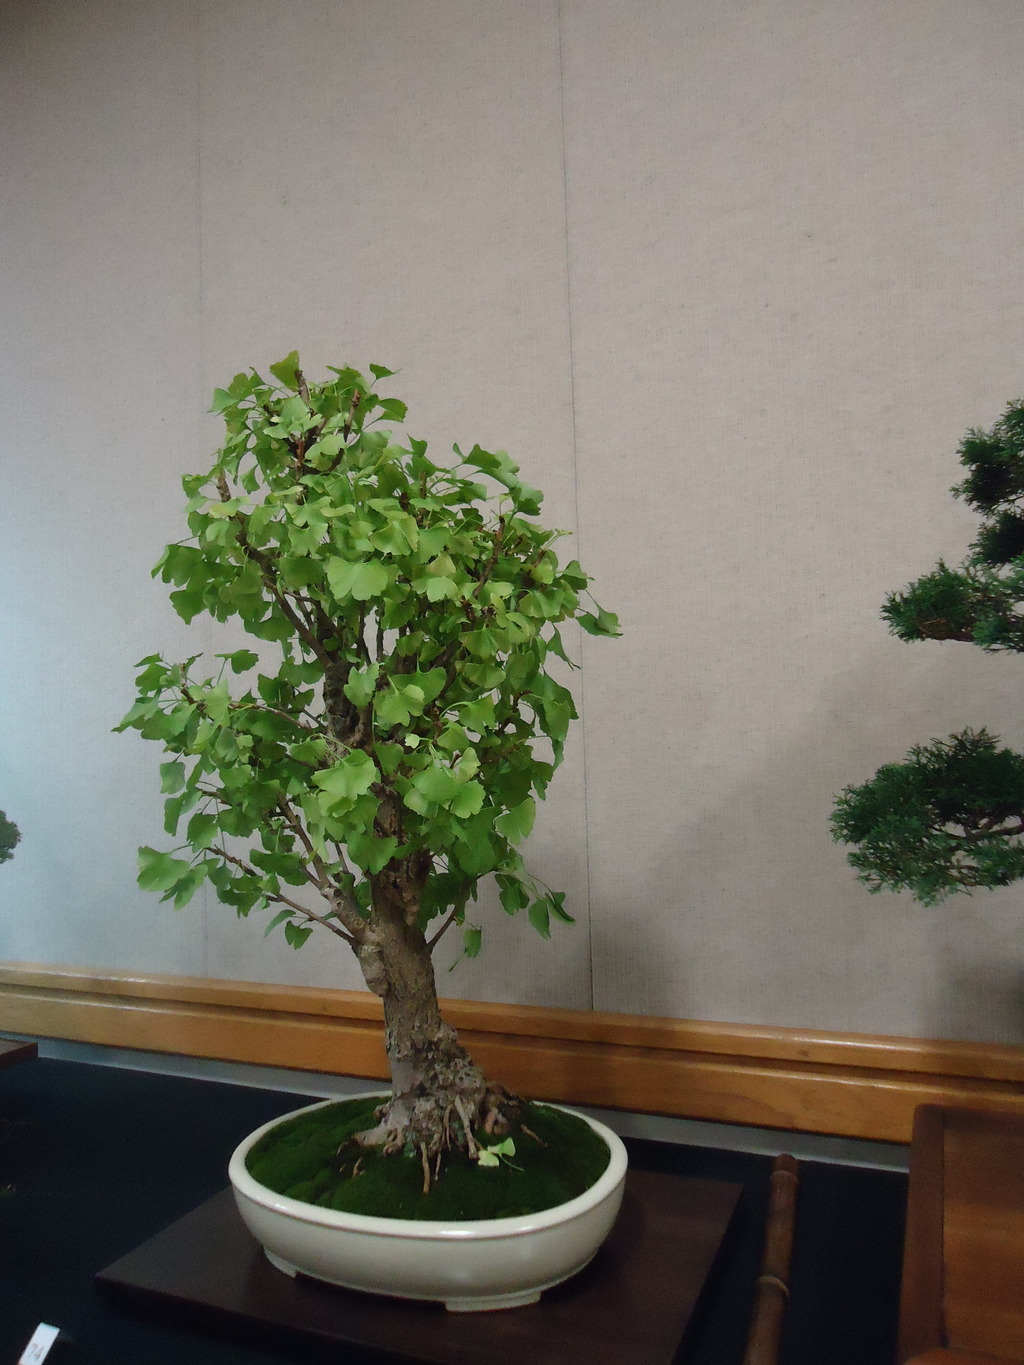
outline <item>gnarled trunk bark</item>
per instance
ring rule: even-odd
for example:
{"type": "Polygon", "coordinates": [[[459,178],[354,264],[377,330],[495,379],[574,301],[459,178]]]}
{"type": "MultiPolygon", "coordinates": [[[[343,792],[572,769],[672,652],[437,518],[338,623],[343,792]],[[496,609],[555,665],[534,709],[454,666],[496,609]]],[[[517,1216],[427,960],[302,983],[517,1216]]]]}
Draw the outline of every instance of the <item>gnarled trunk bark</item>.
{"type": "Polygon", "coordinates": [[[374,916],[356,953],[367,985],[384,1003],[386,1044],[392,1079],[392,1098],[379,1110],[377,1127],[362,1136],[363,1143],[382,1145],[385,1152],[404,1150],[410,1145],[420,1153],[426,1171],[430,1162],[436,1169],[445,1150],[458,1148],[475,1154],[474,1128],[481,1126],[496,1133],[503,1131],[521,1103],[499,1087],[491,1086],[459,1041],[456,1032],[442,1017],[438,1003],[431,953],[417,920],[418,894],[411,904],[410,887],[401,879],[386,875],[374,879],[374,916]]]}

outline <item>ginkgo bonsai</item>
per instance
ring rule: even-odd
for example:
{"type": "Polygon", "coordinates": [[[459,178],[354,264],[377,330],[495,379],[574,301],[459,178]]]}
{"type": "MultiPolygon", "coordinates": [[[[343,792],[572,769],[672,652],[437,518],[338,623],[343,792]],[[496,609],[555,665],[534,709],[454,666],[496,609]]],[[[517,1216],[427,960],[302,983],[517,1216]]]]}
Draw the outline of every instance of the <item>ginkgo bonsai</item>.
{"type": "Polygon", "coordinates": [[[172,757],[160,765],[168,834],[184,829],[184,843],[173,851],[139,850],[139,884],[181,908],[206,883],[241,916],[266,909],[296,949],[314,932],[332,934],[354,951],[367,987],[382,999],[393,1093],[361,1140],[385,1152],[418,1152],[429,1171],[452,1149],[478,1155],[474,1131],[501,1136],[515,1121],[522,1101],[485,1077],[440,1013],[431,954],[454,926],[469,957],[480,949],[481,930],[469,913],[483,878],[494,876],[501,905],[548,938],[552,921],[571,922],[563,896],[532,879],[516,846],[528,835],[576,714],[571,694],[552,670],[570,663],[558,626],[571,619],[596,636],[619,633],[613,614],[581,605],[589,580],[576,560],[560,566],[553,547],[561,534],[538,525],[542,494],[522,481],[509,455],[474,448],[445,465],[428,458],[426,441],[396,437],[407,408],[374,389],[395,372],[373,364],[368,378],[350,368],[331,368],[324,383],[306,382],[295,353],[268,368],[274,383],[247,371],[213,396],[227,433],[210,471],[184,477],[188,537],[167,547],[153,572],[173,587],[171,602],[187,623],[205,611],[218,622],[239,622],[258,647],[224,651],[214,673],[196,657],[174,664],[155,653],[140,662],[136,700],[119,726],[159,742],[172,757]]]}
{"type": "MultiPolygon", "coordinates": [[[[885,765],[866,784],[847,787],[836,801],[832,824],[835,839],[858,846],[848,859],[871,891],[907,889],[924,904],[932,904],[954,892],[1007,885],[1024,876],[1024,755],[1005,747],[984,729],[968,730],[911,749],[904,762],[885,765]]],[[[953,640],[972,643],[990,651],[1024,652],[1024,400],[1013,403],[990,430],[969,430],[959,448],[960,461],[970,472],[952,491],[984,519],[964,563],[954,570],[941,561],[933,571],[888,597],[882,612],[893,634],[904,641],[953,640]]]]}

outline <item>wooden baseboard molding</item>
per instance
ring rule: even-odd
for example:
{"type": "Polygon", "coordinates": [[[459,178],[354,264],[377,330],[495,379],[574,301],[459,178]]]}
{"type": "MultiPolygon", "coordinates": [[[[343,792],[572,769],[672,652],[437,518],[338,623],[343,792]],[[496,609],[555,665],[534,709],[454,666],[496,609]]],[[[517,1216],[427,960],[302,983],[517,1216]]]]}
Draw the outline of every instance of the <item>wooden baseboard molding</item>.
{"type": "MultiPolygon", "coordinates": [[[[445,1014],[488,1074],[530,1097],[650,1113],[870,1139],[908,1142],[917,1104],[962,1105],[1024,1114],[1024,1048],[716,1023],[451,1000],[444,1003],[445,1014]]],[[[0,961],[0,1032],[371,1078],[386,1077],[379,1001],[365,993],[0,961]]]]}

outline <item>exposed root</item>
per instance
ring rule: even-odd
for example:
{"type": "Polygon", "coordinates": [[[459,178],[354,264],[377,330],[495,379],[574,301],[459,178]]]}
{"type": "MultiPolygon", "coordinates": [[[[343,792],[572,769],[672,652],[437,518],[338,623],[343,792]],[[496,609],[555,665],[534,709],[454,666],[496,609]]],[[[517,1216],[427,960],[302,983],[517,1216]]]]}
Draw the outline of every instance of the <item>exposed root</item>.
{"type": "Polygon", "coordinates": [[[472,1122],[465,1106],[460,1097],[456,1097],[453,1105],[462,1121],[465,1146],[471,1159],[478,1154],[479,1146],[472,1132],[472,1122]]]}
{"type": "Polygon", "coordinates": [[[518,1126],[525,1105],[519,1098],[496,1086],[459,1084],[457,1080],[439,1092],[425,1085],[392,1097],[375,1111],[375,1126],[355,1137],[360,1146],[377,1148],[382,1155],[417,1152],[423,1172],[423,1191],[427,1192],[440,1175],[445,1157],[452,1152],[461,1152],[474,1160],[481,1150],[477,1132],[500,1138],[518,1126]]]}
{"type": "Polygon", "coordinates": [[[488,1136],[501,1136],[517,1125],[525,1108],[525,1103],[520,1097],[498,1085],[490,1085],[486,1092],[482,1107],[482,1125],[488,1136]]]}

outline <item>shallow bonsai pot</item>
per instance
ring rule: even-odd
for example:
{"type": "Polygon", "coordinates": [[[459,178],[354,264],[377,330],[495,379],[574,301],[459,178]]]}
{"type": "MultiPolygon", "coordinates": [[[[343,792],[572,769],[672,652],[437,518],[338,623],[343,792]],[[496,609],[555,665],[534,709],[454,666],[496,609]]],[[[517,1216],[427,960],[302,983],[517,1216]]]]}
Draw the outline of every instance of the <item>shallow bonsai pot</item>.
{"type": "Polygon", "coordinates": [[[542,1291],[571,1277],[587,1265],[611,1230],[621,1203],[627,1164],[627,1154],[619,1137],[601,1123],[580,1114],[609,1146],[609,1166],[592,1187],[569,1202],[531,1215],[456,1223],[374,1217],[326,1209],[278,1194],[258,1183],[246,1169],[246,1157],[253,1144],[273,1128],[301,1114],[338,1102],[331,1099],[288,1114],[258,1128],[236,1148],[228,1168],[239,1214],[274,1266],[292,1276],[299,1273],[350,1289],[411,1299],[441,1300],[450,1311],[476,1311],[517,1307],[536,1302],[542,1291]]]}

